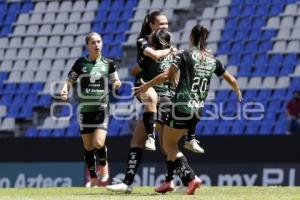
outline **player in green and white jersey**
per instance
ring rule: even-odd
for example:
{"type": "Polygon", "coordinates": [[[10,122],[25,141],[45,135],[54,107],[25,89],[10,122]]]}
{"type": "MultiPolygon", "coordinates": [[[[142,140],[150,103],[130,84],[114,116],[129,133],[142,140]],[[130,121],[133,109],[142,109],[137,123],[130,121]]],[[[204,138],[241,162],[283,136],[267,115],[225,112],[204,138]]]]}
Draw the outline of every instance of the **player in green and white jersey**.
{"type": "Polygon", "coordinates": [[[147,89],[167,80],[175,74],[179,69],[180,73],[180,76],[178,84],[176,88],[176,93],[173,102],[174,105],[168,121],[167,121],[163,131],[164,139],[163,147],[167,154],[167,159],[175,162],[175,171],[180,177],[184,186],[186,186],[186,194],[194,194],[194,191],[201,185],[202,181],[196,177],[194,172],[188,163],[183,153],[179,151],[177,143],[189,127],[196,127],[196,125],[200,119],[201,115],[208,92],[211,77],[214,73],[218,76],[224,78],[231,86],[238,96],[239,101],[242,101],[242,95],[236,80],[233,76],[224,69],[221,63],[208,52],[205,47],[205,43],[208,35],[208,30],[204,27],[200,25],[193,26],[190,36],[190,49],[182,51],[177,56],[177,61],[167,70],[153,79],[147,82],[143,85],[134,89],[136,94],[147,91],[147,89]]]}
{"type": "Polygon", "coordinates": [[[108,111],[108,79],[112,80],[113,89],[117,89],[120,88],[121,84],[114,61],[106,58],[101,55],[102,46],[103,46],[101,37],[98,33],[92,32],[86,36],[86,44],[89,51],[89,56],[78,58],[69,73],[67,82],[64,85],[61,91],[61,96],[63,100],[67,100],[70,87],[78,80],[79,84],[78,94],[80,102],[79,107],[79,119],[80,131],[84,147],[84,158],[91,176],[91,186],[95,186],[99,185],[102,186],[107,185],[109,178],[107,158],[107,148],[105,144],[109,114],[108,111]],[[95,160],[95,154],[97,154],[100,160],[100,180],[97,179],[95,160]]]}

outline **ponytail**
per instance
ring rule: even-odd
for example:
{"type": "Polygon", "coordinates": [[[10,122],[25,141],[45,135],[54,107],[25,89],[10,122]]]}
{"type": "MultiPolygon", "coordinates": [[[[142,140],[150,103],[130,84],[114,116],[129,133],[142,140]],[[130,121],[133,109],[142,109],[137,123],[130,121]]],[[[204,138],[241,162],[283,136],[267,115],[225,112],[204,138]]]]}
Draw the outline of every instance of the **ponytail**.
{"type": "Polygon", "coordinates": [[[138,40],[140,38],[146,38],[146,36],[150,35],[152,32],[150,25],[150,23],[154,23],[156,19],[157,16],[164,15],[162,12],[158,11],[155,11],[151,12],[152,13],[146,15],[143,22],[141,30],[138,36],[138,40]]]}
{"type": "Polygon", "coordinates": [[[198,24],[195,26],[194,26],[191,32],[191,36],[193,37],[193,45],[197,47],[201,51],[205,51],[206,47],[206,42],[208,35],[208,31],[205,27],[198,24]]]}

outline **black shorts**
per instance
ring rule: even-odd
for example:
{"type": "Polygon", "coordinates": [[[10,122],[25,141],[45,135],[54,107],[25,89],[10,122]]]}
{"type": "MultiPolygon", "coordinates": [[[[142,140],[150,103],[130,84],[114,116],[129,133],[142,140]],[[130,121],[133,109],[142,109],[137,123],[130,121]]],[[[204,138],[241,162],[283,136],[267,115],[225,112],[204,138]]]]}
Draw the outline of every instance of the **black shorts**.
{"type": "Polygon", "coordinates": [[[164,124],[169,120],[169,114],[171,113],[172,107],[172,102],[170,98],[165,96],[160,96],[159,98],[159,102],[157,106],[157,122],[163,125],[164,124]]]}
{"type": "Polygon", "coordinates": [[[175,111],[169,113],[168,119],[165,124],[170,127],[172,128],[181,129],[195,130],[198,122],[199,122],[201,115],[201,113],[198,114],[194,113],[188,114],[180,112],[175,110],[175,111]]]}
{"type": "Polygon", "coordinates": [[[93,132],[97,129],[102,129],[106,131],[108,126],[108,122],[109,116],[108,118],[108,113],[103,110],[104,111],[92,112],[82,112],[79,114],[79,118],[80,134],[84,134],[95,133],[93,132]]]}

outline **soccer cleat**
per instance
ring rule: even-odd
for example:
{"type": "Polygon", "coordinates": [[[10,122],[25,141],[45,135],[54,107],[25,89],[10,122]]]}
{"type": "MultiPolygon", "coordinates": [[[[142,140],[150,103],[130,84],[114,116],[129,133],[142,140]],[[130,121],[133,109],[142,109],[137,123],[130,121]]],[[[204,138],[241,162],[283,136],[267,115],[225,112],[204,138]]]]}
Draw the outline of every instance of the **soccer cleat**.
{"type": "Polygon", "coordinates": [[[162,183],[157,187],[155,188],[155,192],[159,193],[163,193],[170,192],[174,190],[174,183],[173,181],[167,182],[166,181],[162,183]]]}
{"type": "Polygon", "coordinates": [[[110,191],[117,192],[131,193],[133,189],[131,185],[128,185],[122,182],[122,183],[117,184],[113,185],[109,185],[105,187],[110,191]]]}
{"type": "Polygon", "coordinates": [[[188,186],[186,190],[186,194],[189,195],[193,195],[196,189],[200,187],[202,183],[201,179],[196,176],[195,177],[192,181],[191,180],[188,184],[188,186]]]}
{"type": "Polygon", "coordinates": [[[203,153],[205,152],[203,148],[198,145],[198,143],[201,143],[197,140],[195,139],[191,139],[193,140],[185,141],[184,148],[196,153],[203,153]]]}
{"type": "Polygon", "coordinates": [[[156,151],[155,140],[153,137],[148,137],[148,138],[145,142],[145,150],[154,151],[156,151]]]}
{"type": "Polygon", "coordinates": [[[108,163],[107,161],[105,166],[100,166],[99,170],[100,174],[99,186],[104,186],[108,185],[109,177],[109,170],[108,163]]]}

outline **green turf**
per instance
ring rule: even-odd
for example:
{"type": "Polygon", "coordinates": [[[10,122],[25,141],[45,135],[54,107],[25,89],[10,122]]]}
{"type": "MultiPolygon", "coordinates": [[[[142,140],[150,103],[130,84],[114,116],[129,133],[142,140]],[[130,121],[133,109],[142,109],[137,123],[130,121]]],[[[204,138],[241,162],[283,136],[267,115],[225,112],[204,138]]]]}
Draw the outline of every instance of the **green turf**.
{"type": "Polygon", "coordinates": [[[0,200],[41,200],[91,200],[95,199],[100,200],[113,200],[117,199],[128,200],[137,199],[162,200],[187,200],[182,198],[205,200],[282,200],[300,200],[300,187],[201,187],[193,196],[181,195],[183,194],[170,193],[162,195],[153,192],[153,187],[136,187],[132,194],[124,194],[108,192],[103,188],[50,188],[44,189],[34,188],[30,189],[26,188],[22,189],[0,189],[0,200]]]}

